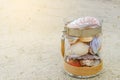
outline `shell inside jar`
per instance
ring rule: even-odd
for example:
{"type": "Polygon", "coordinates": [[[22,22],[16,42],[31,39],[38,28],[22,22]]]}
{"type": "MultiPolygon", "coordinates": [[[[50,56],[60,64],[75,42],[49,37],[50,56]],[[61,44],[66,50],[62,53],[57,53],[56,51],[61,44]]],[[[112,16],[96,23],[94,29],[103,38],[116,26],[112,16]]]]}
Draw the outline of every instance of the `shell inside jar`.
{"type": "Polygon", "coordinates": [[[100,24],[99,20],[94,17],[86,16],[88,17],[79,18],[73,21],[68,24],[67,23],[67,27],[72,28],[90,28],[88,27],[93,28],[100,26],[100,24]],[[96,25],[97,25],[97,26],[96,27],[96,25]]]}
{"type": "Polygon", "coordinates": [[[68,56],[67,55],[65,59],[67,63],[73,66],[80,67],[87,67],[98,66],[96,65],[100,64],[101,61],[99,56],[90,54],[88,54],[81,56],[74,54],[68,56]]]}
{"type": "MultiPolygon", "coordinates": [[[[101,47],[101,45],[100,40],[98,35],[98,37],[94,36],[88,37],[72,37],[74,36],[68,38],[69,37],[67,37],[70,48],[69,48],[71,52],[65,57],[65,61],[69,64],[73,66],[80,67],[90,67],[95,66],[99,64],[100,64],[101,60],[98,54],[101,47]]],[[[72,28],[77,28],[75,29],[81,28],[79,29],[91,28],[100,27],[100,23],[96,18],[92,17],[86,17],[84,18],[79,18],[68,24],[67,23],[67,27],[72,28]]]]}
{"type": "Polygon", "coordinates": [[[79,42],[71,46],[71,52],[75,54],[82,55],[84,55],[88,53],[89,46],[81,42],[79,42]]]}

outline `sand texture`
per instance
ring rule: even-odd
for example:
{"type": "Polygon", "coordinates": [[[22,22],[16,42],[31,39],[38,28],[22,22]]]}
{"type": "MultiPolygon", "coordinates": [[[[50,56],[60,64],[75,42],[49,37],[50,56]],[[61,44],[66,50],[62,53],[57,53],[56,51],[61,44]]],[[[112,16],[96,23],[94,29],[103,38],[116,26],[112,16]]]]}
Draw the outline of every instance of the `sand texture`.
{"type": "Polygon", "coordinates": [[[102,52],[101,56],[103,57],[104,65],[104,73],[101,75],[94,78],[86,79],[89,80],[120,80],[120,1],[118,0],[0,0],[0,80],[81,80],[79,79],[73,78],[64,73],[63,66],[63,59],[60,52],[60,46],[61,32],[63,29],[66,17],[72,17],[74,18],[86,16],[93,16],[103,20],[103,43],[102,52]]]}

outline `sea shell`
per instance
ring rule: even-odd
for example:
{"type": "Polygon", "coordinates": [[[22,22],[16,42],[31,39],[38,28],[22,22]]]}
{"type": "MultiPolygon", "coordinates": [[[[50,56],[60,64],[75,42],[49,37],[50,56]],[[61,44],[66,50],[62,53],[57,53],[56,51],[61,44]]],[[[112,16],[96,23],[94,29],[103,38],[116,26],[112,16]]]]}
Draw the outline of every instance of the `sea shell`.
{"type": "Polygon", "coordinates": [[[89,60],[91,60],[96,59],[96,60],[100,59],[100,57],[96,55],[92,54],[86,54],[81,56],[77,59],[89,60]]]}
{"type": "Polygon", "coordinates": [[[74,54],[79,54],[80,56],[83,55],[87,54],[89,49],[89,46],[88,45],[81,42],[80,42],[78,43],[77,43],[71,46],[71,52],[74,54]]]}
{"type": "Polygon", "coordinates": [[[93,40],[93,37],[81,37],[79,40],[82,42],[89,42],[93,40]]]}
{"type": "Polygon", "coordinates": [[[72,54],[68,55],[68,58],[73,59],[78,59],[79,57],[79,55],[77,54],[72,54]]]}
{"type": "Polygon", "coordinates": [[[89,50],[96,54],[97,53],[98,53],[101,46],[101,43],[99,37],[95,37],[90,43],[90,49],[92,50],[89,50]]]}
{"type": "MultiPolygon", "coordinates": [[[[99,56],[94,54],[88,54],[90,53],[83,55],[81,56],[77,54],[72,54],[65,57],[65,61],[67,62],[71,62],[71,59],[73,61],[79,61],[80,64],[83,68],[85,66],[89,67],[98,65],[99,64],[101,60],[99,56]]],[[[74,64],[75,64],[75,63],[74,62],[74,64]]],[[[78,62],[77,62],[77,63],[78,63],[78,62]]]]}
{"type": "Polygon", "coordinates": [[[82,66],[88,66],[89,67],[98,65],[100,62],[100,60],[81,60],[80,63],[82,66]]]}
{"type": "Polygon", "coordinates": [[[86,17],[79,18],[75,20],[68,24],[67,23],[67,27],[72,28],[84,28],[90,26],[88,25],[92,25],[89,27],[93,28],[98,26],[94,26],[96,25],[100,26],[100,24],[99,20],[94,17],[88,17],[90,16],[86,17]]]}
{"type": "Polygon", "coordinates": [[[74,37],[70,36],[66,38],[68,39],[70,45],[76,44],[79,40],[79,38],[78,37],[74,37]]]}

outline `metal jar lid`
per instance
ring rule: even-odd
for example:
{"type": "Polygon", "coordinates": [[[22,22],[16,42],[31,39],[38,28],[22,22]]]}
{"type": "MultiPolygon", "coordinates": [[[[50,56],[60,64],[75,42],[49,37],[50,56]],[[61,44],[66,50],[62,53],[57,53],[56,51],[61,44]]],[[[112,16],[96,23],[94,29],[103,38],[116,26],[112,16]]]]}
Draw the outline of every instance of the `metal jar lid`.
{"type": "Polygon", "coordinates": [[[86,28],[82,29],[78,28],[72,28],[64,27],[65,34],[70,36],[81,37],[90,37],[98,35],[101,33],[102,33],[102,27],[100,26],[93,28],[86,28]]]}

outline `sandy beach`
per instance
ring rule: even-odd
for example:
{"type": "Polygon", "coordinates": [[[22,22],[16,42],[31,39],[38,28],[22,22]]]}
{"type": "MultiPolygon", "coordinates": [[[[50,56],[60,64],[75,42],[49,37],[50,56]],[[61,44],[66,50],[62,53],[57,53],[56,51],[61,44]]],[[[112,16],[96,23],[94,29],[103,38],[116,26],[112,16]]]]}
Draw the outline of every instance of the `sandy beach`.
{"type": "Polygon", "coordinates": [[[73,78],[64,73],[63,66],[63,59],[60,52],[60,46],[61,32],[63,29],[65,21],[66,18],[70,17],[75,18],[87,16],[93,16],[103,20],[103,40],[102,55],[101,53],[104,63],[104,69],[103,74],[93,78],[87,79],[85,80],[120,80],[120,26],[120,1],[118,0],[0,0],[0,80],[81,80],[79,79],[73,78]]]}

